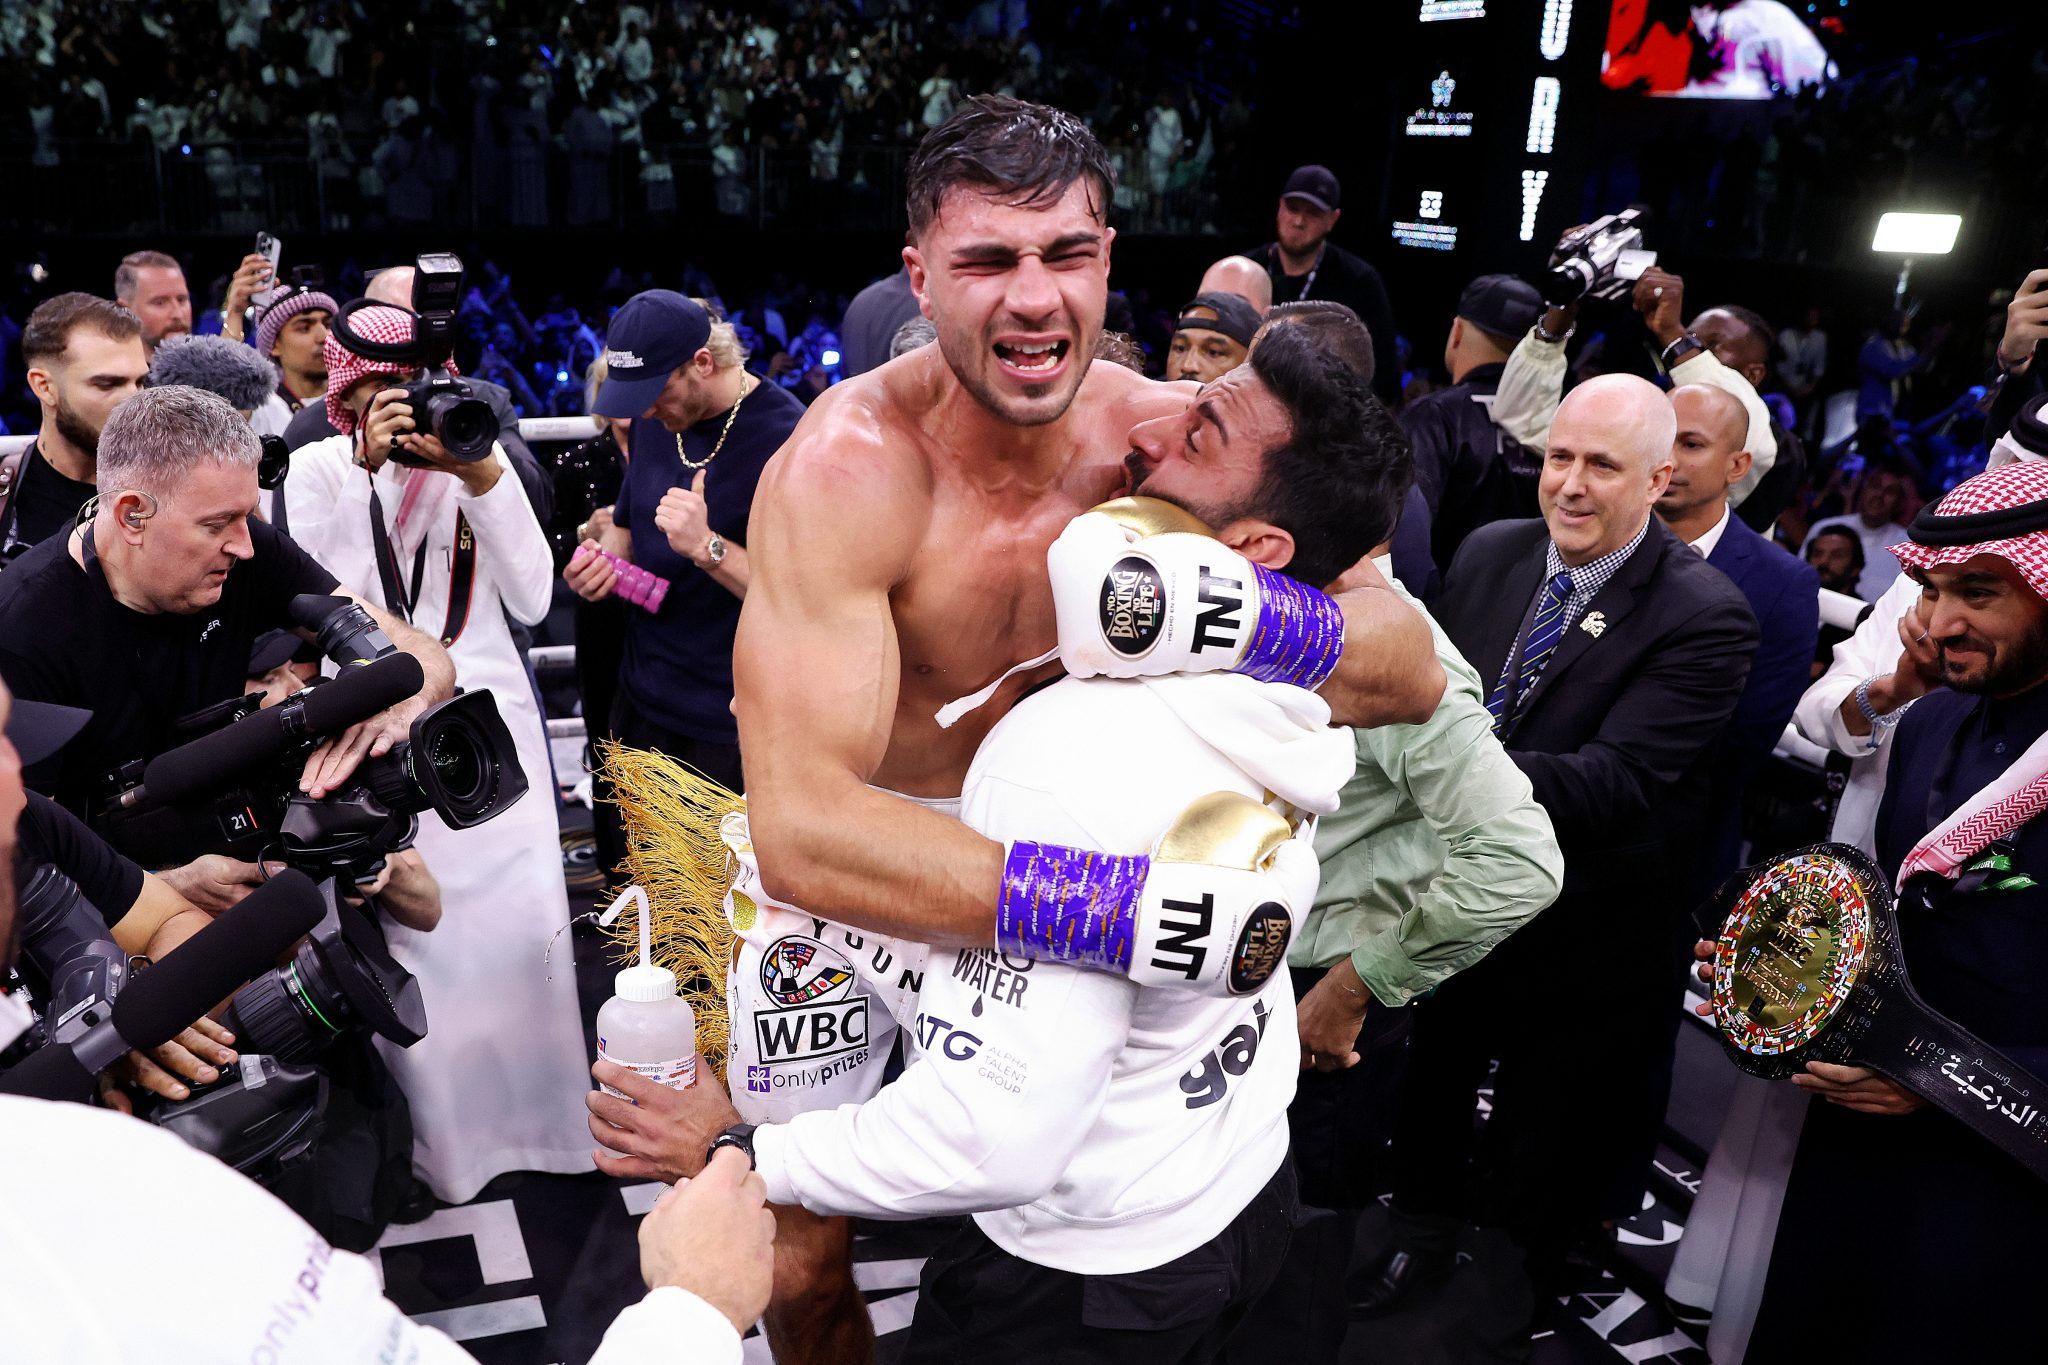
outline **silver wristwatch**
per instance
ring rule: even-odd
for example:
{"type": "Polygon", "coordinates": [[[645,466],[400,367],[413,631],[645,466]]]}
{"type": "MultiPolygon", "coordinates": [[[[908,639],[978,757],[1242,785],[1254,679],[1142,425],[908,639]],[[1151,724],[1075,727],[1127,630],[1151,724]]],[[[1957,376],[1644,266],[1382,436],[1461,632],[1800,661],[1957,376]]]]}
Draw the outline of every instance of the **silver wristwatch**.
{"type": "Polygon", "coordinates": [[[723,563],[727,552],[726,542],[720,536],[713,534],[708,539],[705,549],[705,554],[710,566],[714,568],[723,563]]]}

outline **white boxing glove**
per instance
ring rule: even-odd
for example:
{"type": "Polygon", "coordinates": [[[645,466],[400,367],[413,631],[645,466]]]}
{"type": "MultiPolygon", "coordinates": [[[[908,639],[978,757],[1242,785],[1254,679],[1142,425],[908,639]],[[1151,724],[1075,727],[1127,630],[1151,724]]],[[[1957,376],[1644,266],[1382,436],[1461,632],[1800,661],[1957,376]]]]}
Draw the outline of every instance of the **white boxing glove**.
{"type": "Polygon", "coordinates": [[[1334,670],[1343,645],[1343,614],[1328,595],[1253,563],[1217,541],[1199,520],[1174,504],[1134,496],[1104,504],[1074,519],[1049,548],[1048,563],[1054,596],[1060,659],[1071,675],[1121,678],[1226,670],[1314,689],[1334,670]]]}
{"type": "Polygon", "coordinates": [[[1311,909],[1319,883],[1319,865],[1313,849],[1314,821],[1306,818],[1298,831],[1277,812],[1241,794],[1217,792],[1193,801],[1146,856],[1124,857],[1054,845],[1020,842],[1009,845],[998,909],[998,949],[1126,976],[1142,986],[1180,986],[1208,995],[1242,996],[1255,992],[1283,965],[1295,918],[1311,909]]]}

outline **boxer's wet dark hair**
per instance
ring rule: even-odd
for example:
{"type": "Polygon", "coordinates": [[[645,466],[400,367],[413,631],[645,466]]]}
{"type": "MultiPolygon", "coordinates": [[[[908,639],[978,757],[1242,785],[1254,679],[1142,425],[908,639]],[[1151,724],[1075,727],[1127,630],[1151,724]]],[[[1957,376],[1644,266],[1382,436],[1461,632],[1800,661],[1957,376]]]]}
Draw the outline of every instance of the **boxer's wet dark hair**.
{"type": "Polygon", "coordinates": [[[1106,216],[1115,184],[1115,169],[1101,143],[1080,119],[1048,106],[997,95],[977,95],[966,99],[949,118],[923,136],[907,167],[906,206],[911,236],[918,239],[938,216],[946,193],[968,188],[1017,207],[1045,207],[1057,202],[1078,179],[1089,178],[1097,217],[1106,216]]]}
{"type": "Polygon", "coordinates": [[[1260,330],[1247,364],[1287,411],[1291,428],[1287,440],[1266,453],[1262,481],[1252,501],[1257,515],[1290,533],[1295,542],[1294,558],[1280,570],[1300,582],[1322,588],[1391,536],[1413,477],[1412,449],[1397,422],[1375,396],[1339,348],[1317,335],[1319,327],[1283,320],[1260,330]]]}

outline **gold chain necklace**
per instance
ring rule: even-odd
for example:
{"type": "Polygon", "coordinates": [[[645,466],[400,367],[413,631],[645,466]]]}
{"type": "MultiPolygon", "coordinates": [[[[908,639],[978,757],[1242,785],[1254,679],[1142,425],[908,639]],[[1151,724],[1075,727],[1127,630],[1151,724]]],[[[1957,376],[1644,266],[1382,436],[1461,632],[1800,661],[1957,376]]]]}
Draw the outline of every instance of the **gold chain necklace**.
{"type": "Polygon", "coordinates": [[[681,433],[675,433],[675,440],[679,459],[684,467],[693,471],[704,469],[717,457],[734,424],[741,404],[754,386],[744,374],[740,395],[732,407],[719,437],[710,453],[701,461],[693,461],[685,455],[681,433]]]}

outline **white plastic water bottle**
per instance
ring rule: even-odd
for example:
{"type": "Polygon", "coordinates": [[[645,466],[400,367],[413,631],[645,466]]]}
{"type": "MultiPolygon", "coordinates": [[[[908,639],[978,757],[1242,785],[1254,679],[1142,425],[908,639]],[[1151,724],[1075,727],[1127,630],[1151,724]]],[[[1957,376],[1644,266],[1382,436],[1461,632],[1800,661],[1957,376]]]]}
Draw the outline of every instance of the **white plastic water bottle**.
{"type": "MultiPolygon", "coordinates": [[[[596,1023],[599,1058],[629,1068],[644,1077],[676,1090],[690,1087],[696,1080],[696,1046],[694,1014],[688,1002],[678,995],[675,973],[651,962],[649,912],[644,890],[634,885],[625,890],[611,908],[614,915],[630,899],[638,902],[640,935],[640,962],[615,974],[615,993],[599,1010],[596,1023]]],[[[620,1098],[628,1098],[612,1087],[604,1086],[605,1091],[620,1098]]]]}

